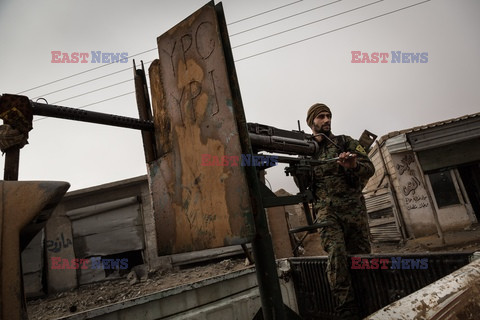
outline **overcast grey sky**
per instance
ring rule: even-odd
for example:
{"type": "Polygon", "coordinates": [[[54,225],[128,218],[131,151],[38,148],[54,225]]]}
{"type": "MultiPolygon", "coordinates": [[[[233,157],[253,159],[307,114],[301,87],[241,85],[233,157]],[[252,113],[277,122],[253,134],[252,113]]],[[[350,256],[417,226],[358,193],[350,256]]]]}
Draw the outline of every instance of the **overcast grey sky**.
{"type": "MultiPolygon", "coordinates": [[[[231,40],[247,120],[293,130],[297,128],[297,118],[306,131],[305,112],[315,101],[329,104],[333,112],[332,132],[358,138],[365,128],[379,136],[393,131],[479,112],[480,38],[480,0],[393,1],[329,0],[236,1],[224,0],[223,4],[231,40]],[[376,52],[389,54],[386,63],[352,63],[352,50],[370,54],[376,52]],[[422,55],[424,63],[392,63],[392,50],[422,55]]],[[[51,63],[53,51],[72,53],[97,51],[134,54],[149,51],[133,58],[146,62],[146,69],[157,56],[156,38],[208,2],[206,1],[54,1],[0,0],[0,93],[21,93],[33,100],[42,97],[55,104],[134,117],[138,116],[133,89],[131,62],[113,64],[44,86],[43,85],[105,64],[91,63],[91,56],[86,63],[51,63]],[[99,101],[124,95],[104,102],[99,101]],[[107,86],[111,87],[85,94],[107,86]]],[[[35,117],[28,145],[21,150],[20,180],[59,180],[71,182],[73,190],[146,174],[140,131],[50,118],[35,117]]],[[[269,171],[267,177],[274,190],[283,187],[292,193],[297,191],[280,166],[269,171]]],[[[3,156],[0,165],[5,166],[3,156]]]]}

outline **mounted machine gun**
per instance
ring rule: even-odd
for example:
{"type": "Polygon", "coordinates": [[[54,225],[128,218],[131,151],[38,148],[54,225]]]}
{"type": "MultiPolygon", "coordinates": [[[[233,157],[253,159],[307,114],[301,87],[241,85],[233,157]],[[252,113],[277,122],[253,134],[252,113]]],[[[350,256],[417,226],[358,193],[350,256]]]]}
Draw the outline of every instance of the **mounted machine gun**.
{"type": "MultiPolygon", "coordinates": [[[[295,233],[307,231],[314,233],[316,229],[326,225],[323,223],[317,223],[315,212],[311,209],[315,200],[314,185],[314,167],[321,164],[332,161],[336,161],[339,158],[335,158],[324,160],[316,160],[311,158],[319,151],[319,144],[314,140],[314,136],[306,133],[300,129],[300,124],[298,123],[299,129],[289,131],[262,124],[254,123],[247,123],[247,126],[252,147],[254,153],[265,152],[287,154],[292,156],[277,156],[278,162],[287,164],[285,170],[286,176],[292,176],[300,191],[297,195],[284,197],[278,197],[269,189],[264,185],[262,185],[262,195],[265,207],[270,207],[302,203],[306,220],[308,225],[290,230],[289,233],[295,233]]],[[[359,140],[360,144],[368,151],[375,140],[377,136],[366,130],[362,134],[359,140]]],[[[308,233],[307,233],[294,248],[294,253],[302,243],[308,233]]],[[[265,169],[267,167],[259,167],[265,169]]]]}

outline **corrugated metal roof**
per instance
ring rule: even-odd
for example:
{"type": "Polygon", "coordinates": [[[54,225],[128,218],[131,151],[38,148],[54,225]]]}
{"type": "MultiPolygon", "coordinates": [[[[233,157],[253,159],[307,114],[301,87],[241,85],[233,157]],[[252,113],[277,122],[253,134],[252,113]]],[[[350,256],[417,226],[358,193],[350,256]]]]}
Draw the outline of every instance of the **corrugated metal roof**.
{"type": "Polygon", "coordinates": [[[393,137],[397,136],[401,134],[408,134],[413,132],[417,132],[437,127],[445,126],[450,124],[459,122],[478,117],[480,120],[480,112],[478,113],[466,115],[456,118],[449,119],[414,127],[398,131],[394,131],[387,134],[379,138],[379,143],[381,144],[385,141],[393,137]]]}

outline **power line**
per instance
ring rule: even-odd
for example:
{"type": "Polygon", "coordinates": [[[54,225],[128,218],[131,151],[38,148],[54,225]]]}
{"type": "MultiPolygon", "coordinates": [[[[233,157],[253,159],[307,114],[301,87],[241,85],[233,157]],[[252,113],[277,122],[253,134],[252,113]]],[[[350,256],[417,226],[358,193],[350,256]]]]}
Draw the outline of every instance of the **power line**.
{"type": "MultiPolygon", "coordinates": [[[[38,96],[35,98],[43,97],[55,93],[69,89],[81,85],[101,79],[111,75],[119,73],[130,69],[131,68],[127,68],[102,76],[73,85],[69,86],[44,94],[38,96]]],[[[243,32],[251,31],[269,24],[288,19],[295,16],[324,7],[343,0],[338,0],[333,2],[320,6],[295,14],[286,17],[269,23],[254,27],[230,36],[232,37],[243,32]]],[[[54,83],[91,71],[98,69],[101,67],[109,65],[114,62],[108,64],[97,67],[56,80],[34,88],[21,92],[21,93],[45,86],[54,83]]],[[[302,1],[296,1],[283,6],[277,7],[245,18],[237,21],[236,22],[242,21],[280,9],[302,1]]],[[[126,58],[129,58],[153,51],[158,49],[157,48],[153,48],[136,54],[132,55],[126,58]]],[[[281,33],[276,33],[265,38],[276,36],[281,33]]],[[[296,29],[295,28],[281,32],[283,33],[296,29]]],[[[240,44],[238,47],[251,43],[240,44]]],[[[259,41],[263,39],[258,39],[251,42],[253,42],[259,41]]],[[[235,46],[231,49],[237,48],[235,46]]],[[[303,27],[301,26],[296,28],[303,27]]],[[[146,63],[150,63],[150,61],[146,63]]]]}
{"type": "Polygon", "coordinates": [[[108,101],[124,96],[129,95],[135,93],[135,91],[133,91],[126,93],[122,94],[112,97],[95,102],[84,105],[80,107],[79,108],[79,109],[83,109],[90,106],[98,104],[104,102],[108,101]]]}
{"type": "MultiPolygon", "coordinates": [[[[391,11],[380,15],[357,22],[335,29],[310,37],[271,49],[264,51],[240,59],[234,60],[237,62],[245,60],[293,45],[318,37],[338,31],[356,25],[406,9],[431,1],[427,0],[415,4],[391,11]]],[[[384,0],[380,0],[368,4],[333,15],[304,25],[293,28],[265,37],[258,39],[233,47],[232,49],[265,39],[271,37],[315,23],[350,12],[375,4],[384,0]]],[[[127,68],[109,74],[86,81],[44,94],[47,95],[61,91],[106,77],[115,74],[131,69],[127,68]]],[[[133,80],[129,79],[121,82],[84,93],[76,96],[57,101],[56,103],[68,100],[105,89],[126,82],[133,80]]],[[[107,101],[126,95],[133,93],[131,92],[106,99],[80,107],[83,108],[96,104],[107,101]]],[[[141,54],[155,50],[158,48],[154,48],[135,55],[135,56],[141,54]]],[[[154,60],[146,62],[147,64],[154,60]]],[[[331,3],[338,2],[339,1],[335,1],[331,3]]],[[[316,9],[314,8],[310,10],[316,9]]],[[[271,11],[276,9],[272,9],[271,11]]]]}
{"type": "MultiPolygon", "coordinates": [[[[131,68],[125,68],[96,78],[85,81],[69,86],[59,89],[37,96],[36,98],[44,97],[51,94],[56,93],[82,85],[91,82],[107,77],[111,75],[117,74],[130,69],[131,68]]],[[[112,64],[116,62],[112,62],[107,64],[89,69],[66,77],[52,81],[36,87],[20,92],[19,94],[49,85],[58,82],[95,70],[112,64]]],[[[278,7],[244,18],[235,22],[231,23],[231,24],[249,19],[258,16],[292,5],[302,1],[304,1],[300,0],[278,7]]],[[[158,48],[153,48],[127,57],[127,59],[146,53],[156,50],[158,48]]],[[[270,23],[273,23],[293,17],[303,13],[301,13],[297,13],[286,17],[282,19],[270,23]]],[[[330,3],[302,12],[304,13],[310,11],[329,5],[330,3]]],[[[249,29],[244,32],[249,31],[265,26],[266,24],[249,29]]],[[[338,0],[331,3],[338,2],[343,0],[338,0]]],[[[60,101],[68,100],[72,98],[68,98],[60,101]]],[[[154,60],[146,62],[149,63],[154,60]]],[[[78,97],[78,95],[74,97],[78,97]]]]}
{"type": "Polygon", "coordinates": [[[303,11],[299,13],[293,14],[289,16],[272,21],[264,24],[241,31],[230,35],[230,37],[231,37],[260,28],[278,22],[297,16],[316,10],[327,6],[341,1],[343,0],[337,0],[332,2],[303,11]]]}
{"type": "Polygon", "coordinates": [[[361,9],[378,3],[383,1],[385,0],[379,0],[374,2],[355,8],[333,15],[317,20],[308,23],[292,28],[279,32],[260,38],[232,47],[232,49],[233,49],[247,45],[256,42],[270,38],[278,35],[292,31],[298,29],[323,21],[327,20],[331,18],[335,17],[361,9]]]}
{"type": "Polygon", "coordinates": [[[115,86],[128,82],[133,80],[133,78],[132,78],[120,82],[100,88],[90,91],[74,96],[64,99],[53,102],[51,103],[55,105],[61,102],[63,102],[69,100],[85,95],[99,91],[115,86]]]}
{"type": "MultiPolygon", "coordinates": [[[[112,62],[105,64],[89,69],[73,74],[69,76],[58,79],[38,86],[25,90],[22,91],[16,94],[21,94],[26,92],[40,88],[48,85],[62,81],[76,76],[86,73],[114,64],[118,63],[118,61],[112,61],[112,62]]],[[[157,49],[158,48],[154,48],[126,57],[125,59],[131,58],[145,53],[150,52],[157,49]]]]}
{"type": "Polygon", "coordinates": [[[298,0],[285,5],[281,6],[262,12],[253,15],[227,24],[228,25],[232,25],[255,17],[268,13],[278,10],[303,1],[304,0],[298,0]]]}
{"type": "MultiPolygon", "coordinates": [[[[107,77],[111,75],[117,74],[130,69],[131,68],[126,68],[92,79],[59,89],[37,96],[36,98],[44,97],[51,94],[56,93],[82,85],[91,82],[107,77]]],[[[102,67],[115,63],[116,62],[112,62],[107,64],[89,69],[66,77],[52,81],[36,87],[20,92],[19,94],[39,88],[58,82],[92,71],[96,70],[102,67]]],[[[265,14],[294,4],[304,0],[300,0],[288,4],[283,6],[278,7],[256,14],[242,19],[235,22],[231,23],[232,24],[265,14]]],[[[146,53],[156,50],[158,48],[154,48],[126,57],[127,59],[146,53]]],[[[78,95],[76,96],[61,100],[60,102],[72,99],[82,95],[78,95]]],[[[103,88],[84,93],[86,94],[99,91],[103,88]]],[[[286,17],[285,19],[294,16],[299,14],[297,14],[286,17]]],[[[153,60],[146,62],[147,63],[153,62],[153,60]]],[[[343,0],[338,0],[334,2],[342,1],[343,0]]],[[[254,27],[249,30],[255,29],[254,27]]],[[[326,6],[324,5],[319,7],[326,6]]],[[[110,87],[108,86],[104,88],[110,87]]]]}
{"type": "MultiPolygon", "coordinates": [[[[22,94],[29,91],[44,87],[48,85],[56,83],[67,79],[99,69],[118,62],[110,62],[112,63],[105,64],[73,74],[44,84],[27,89],[17,93],[18,94],[22,94]]],[[[243,21],[274,11],[303,1],[304,0],[299,0],[288,4],[271,9],[242,19],[236,21],[229,24],[230,25],[243,21]]],[[[126,57],[126,59],[135,57],[139,55],[157,50],[156,46],[155,48],[149,49],[139,53],[126,57]]]]}
{"type": "Polygon", "coordinates": [[[233,62],[237,62],[245,60],[261,55],[281,49],[287,47],[303,42],[322,36],[328,34],[344,29],[372,20],[394,13],[425,3],[432,0],[426,0],[421,2],[398,9],[370,18],[357,22],[338,28],[319,34],[300,40],[293,42],[271,49],[252,55],[239,59],[238,59],[233,62]]]}
{"type": "MultiPolygon", "coordinates": [[[[73,85],[69,86],[44,94],[37,96],[36,98],[47,96],[47,95],[63,91],[68,89],[104,78],[108,76],[122,72],[130,69],[131,68],[127,68],[102,76],[73,85]]],[[[277,20],[267,24],[273,23],[293,17],[331,4],[338,2],[343,0],[339,0],[305,11],[301,13],[294,14],[278,20],[277,20]]],[[[48,83],[41,86],[35,87],[37,88],[72,77],[91,71],[98,69],[100,67],[96,67],[91,69],[51,82],[48,83]]],[[[260,13],[243,19],[244,20],[257,16],[270,12],[274,11],[279,9],[302,1],[302,0],[295,2],[266,11],[260,13]]],[[[157,50],[157,48],[153,48],[136,54],[128,57],[133,57],[138,55],[157,50]]],[[[249,31],[268,25],[264,24],[247,30],[245,31],[249,31]]],[[[260,41],[262,39],[258,39],[251,42],[260,41]]],[[[68,98],[61,101],[69,100],[71,98],[68,98]]],[[[280,34],[281,33],[270,35],[273,36],[280,34]]],[[[242,46],[247,44],[238,45],[237,47],[242,46]]],[[[231,49],[237,48],[235,46],[231,49]]],[[[289,30],[283,32],[287,32],[291,30],[289,30]]],[[[235,35],[231,35],[232,38],[235,35]]],[[[153,62],[150,61],[146,63],[153,62]]]]}
{"type": "MultiPolygon", "coordinates": [[[[35,98],[43,97],[48,95],[66,90],[81,85],[101,79],[111,75],[119,73],[131,69],[129,68],[125,68],[93,79],[82,82],[53,91],[40,95],[35,98]]],[[[96,67],[74,74],[33,88],[20,92],[19,94],[52,84],[58,82],[92,71],[96,70],[100,68],[115,63],[113,62],[102,66],[96,67]]],[[[303,1],[301,0],[282,6],[248,17],[242,19],[232,23],[232,24],[241,21],[270,12],[274,11],[287,6],[303,1]]],[[[146,53],[157,50],[157,48],[153,48],[127,57],[127,59],[146,53]]],[[[265,26],[263,25],[257,27],[246,30],[246,31],[250,31],[265,26]]],[[[329,5],[330,4],[326,4],[312,9],[313,10],[329,5]]],[[[295,14],[280,20],[282,20],[295,16],[300,14],[295,14]]],[[[100,89],[88,92],[89,93],[101,90],[100,89]]],[[[60,101],[66,101],[72,98],[68,98],[60,101]]],[[[343,0],[338,0],[331,3],[339,2],[343,0]]],[[[146,62],[148,63],[152,62],[153,60],[146,62]]],[[[73,98],[79,97],[79,96],[71,97],[73,98]]],[[[311,11],[310,9],[306,11],[311,11]]]]}
{"type": "MultiPolygon", "coordinates": [[[[69,86],[41,95],[38,96],[34,98],[34,99],[42,97],[55,93],[63,91],[81,85],[98,80],[109,76],[123,72],[127,70],[131,70],[131,67],[128,67],[102,76],[85,81],[69,86]]],[[[145,63],[149,63],[153,61],[154,60],[151,60],[147,62],[145,63]]]]}

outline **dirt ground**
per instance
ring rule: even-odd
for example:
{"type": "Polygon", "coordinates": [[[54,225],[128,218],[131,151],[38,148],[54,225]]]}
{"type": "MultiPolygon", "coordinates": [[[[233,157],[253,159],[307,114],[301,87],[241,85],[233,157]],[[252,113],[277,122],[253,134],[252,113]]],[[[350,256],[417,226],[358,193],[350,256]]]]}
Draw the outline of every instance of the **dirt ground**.
{"type": "Polygon", "coordinates": [[[246,263],[244,259],[228,259],[214,263],[182,269],[176,268],[172,270],[164,270],[149,274],[145,277],[138,279],[130,274],[124,278],[85,285],[74,291],[69,291],[51,295],[45,298],[27,301],[27,308],[30,320],[39,319],[37,320],[55,319],[59,317],[67,316],[79,312],[134,298],[170,288],[199,281],[205,279],[250,267],[246,263]]]}
{"type": "MultiPolygon", "coordinates": [[[[476,225],[462,231],[452,232],[443,234],[443,240],[437,235],[433,235],[415,239],[408,240],[403,243],[372,243],[372,254],[400,254],[438,252],[471,252],[480,251],[480,225],[476,225]]],[[[305,239],[303,249],[303,256],[326,255],[321,246],[318,238],[318,234],[312,234],[305,239]]]]}
{"type": "MultiPolygon", "coordinates": [[[[247,260],[242,258],[228,259],[208,264],[193,266],[188,268],[159,271],[140,278],[134,277],[131,272],[126,278],[85,285],[76,290],[51,295],[45,298],[28,301],[27,306],[30,319],[54,319],[59,317],[71,315],[75,313],[152,293],[181,285],[190,283],[250,267],[247,260]]],[[[443,240],[436,235],[412,240],[397,244],[372,244],[372,252],[385,254],[390,253],[402,254],[429,252],[471,252],[480,251],[480,227],[476,226],[464,231],[444,234],[443,240]]],[[[304,247],[302,251],[304,256],[320,255],[324,253],[319,244],[316,233],[305,238],[304,247]]]]}

